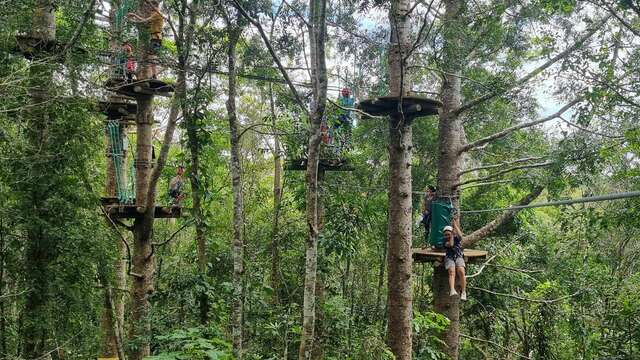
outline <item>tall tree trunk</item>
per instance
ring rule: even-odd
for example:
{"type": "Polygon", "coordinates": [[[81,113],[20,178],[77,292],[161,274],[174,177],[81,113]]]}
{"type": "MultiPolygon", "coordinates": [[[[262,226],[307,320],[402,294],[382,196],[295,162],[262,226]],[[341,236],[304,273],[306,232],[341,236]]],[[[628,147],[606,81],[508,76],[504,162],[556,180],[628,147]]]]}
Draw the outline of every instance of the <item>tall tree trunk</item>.
{"type": "MultiPolygon", "coordinates": [[[[149,337],[151,328],[147,318],[150,308],[149,298],[153,293],[153,276],[155,268],[155,261],[152,248],[152,237],[154,222],[155,191],[150,191],[150,182],[152,170],[152,130],[154,122],[153,107],[153,97],[137,97],[136,132],[137,137],[135,162],[136,176],[136,204],[139,215],[134,221],[133,240],[132,272],[133,276],[131,295],[132,300],[129,333],[129,340],[136,345],[131,348],[129,356],[131,360],[141,360],[146,356],[150,355],[149,337]]],[[[139,43],[144,45],[140,47],[137,75],[138,80],[150,78],[150,57],[151,51],[148,36],[149,30],[147,24],[140,24],[139,29],[139,43]]],[[[141,3],[137,12],[144,17],[149,17],[149,10],[141,3]]]]}
{"type": "Polygon", "coordinates": [[[318,166],[319,162],[321,137],[320,126],[325,110],[327,95],[327,80],[325,50],[326,20],[326,0],[310,0],[310,23],[309,30],[310,46],[311,72],[313,88],[313,102],[309,120],[310,130],[308,145],[307,167],[305,176],[306,188],[305,198],[306,202],[306,218],[308,230],[308,234],[305,244],[305,277],[303,301],[303,322],[301,338],[298,356],[300,360],[311,360],[314,347],[315,309],[315,294],[317,274],[317,245],[320,224],[318,206],[318,166]]]}
{"type": "Polygon", "coordinates": [[[231,158],[230,164],[232,181],[233,203],[233,243],[232,247],[233,265],[233,292],[231,321],[232,325],[233,352],[236,359],[242,360],[243,355],[243,293],[244,254],[243,225],[244,221],[243,214],[243,201],[240,156],[240,140],[238,132],[238,122],[236,108],[236,100],[237,92],[236,85],[237,75],[236,60],[237,62],[236,47],[242,30],[235,25],[229,24],[229,40],[227,53],[228,63],[228,97],[226,105],[230,130],[231,158]]]}
{"type": "MultiPolygon", "coordinates": [[[[412,239],[412,217],[411,168],[412,138],[411,120],[401,114],[389,116],[389,178],[388,271],[388,345],[398,360],[412,359],[412,255],[411,251],[412,239]]],[[[389,14],[391,29],[389,56],[390,90],[392,96],[403,97],[410,87],[406,75],[406,60],[409,44],[409,16],[408,12],[410,5],[408,0],[397,0],[392,3],[389,14]]]]}
{"type": "MultiPolygon", "coordinates": [[[[464,5],[462,0],[446,0],[443,32],[444,36],[443,53],[444,79],[442,87],[442,97],[443,107],[439,117],[439,150],[437,184],[438,196],[452,200],[456,208],[458,207],[457,188],[462,158],[460,152],[464,135],[464,129],[460,118],[456,112],[461,103],[461,55],[460,22],[459,17],[464,5]]],[[[432,290],[434,294],[434,310],[444,315],[450,320],[450,324],[441,336],[446,344],[445,353],[453,360],[458,359],[459,330],[459,297],[449,297],[448,274],[441,265],[433,269],[432,290]]]]}
{"type": "Polygon", "coordinates": [[[152,234],[154,223],[154,198],[149,199],[149,181],[151,173],[152,149],[152,127],[153,121],[152,98],[137,98],[138,112],[136,117],[137,133],[137,141],[135,166],[136,170],[136,203],[140,216],[135,219],[133,233],[134,241],[132,263],[133,284],[132,289],[132,302],[129,339],[137,345],[131,349],[130,359],[139,360],[150,354],[148,335],[150,334],[150,325],[146,319],[150,305],[148,299],[153,292],[153,275],[155,267],[155,262],[152,253],[152,234]]]}
{"type": "MultiPolygon", "coordinates": [[[[4,218],[0,217],[0,299],[4,298],[5,278],[5,262],[6,256],[5,239],[5,235],[3,219],[4,218]]],[[[5,302],[0,300],[0,353],[4,356],[8,356],[7,342],[6,323],[6,319],[5,302]]]]}
{"type": "MultiPolygon", "coordinates": [[[[109,280],[104,273],[104,268],[100,270],[104,289],[104,304],[101,317],[102,341],[102,352],[101,356],[105,358],[115,357],[122,358],[122,339],[124,319],[124,302],[122,290],[126,289],[126,272],[125,247],[121,240],[117,240],[116,248],[117,250],[117,258],[114,263],[115,283],[114,282],[115,292],[111,291],[112,287],[108,282],[109,280]]],[[[108,155],[107,164],[107,169],[105,189],[105,195],[109,197],[117,196],[116,191],[116,173],[113,158],[108,155]]],[[[114,2],[110,12],[110,27],[114,35],[117,30],[114,22],[116,10],[119,5],[118,2],[114,2]]],[[[120,183],[126,183],[126,166],[122,166],[120,177],[120,183]]],[[[119,46],[114,36],[110,42],[111,49],[115,51],[119,46]]],[[[119,136],[123,138],[127,135],[126,125],[121,125],[119,136]]],[[[106,136],[107,154],[111,154],[111,146],[108,135],[106,136]]],[[[110,93],[109,98],[112,101],[117,101],[121,98],[110,93]]],[[[127,152],[125,149],[122,159],[127,159],[127,152]]],[[[112,226],[108,221],[107,226],[112,226]]]]}
{"type": "MultiPolygon", "coordinates": [[[[189,111],[187,104],[187,99],[180,99],[182,106],[182,111],[186,125],[187,141],[190,153],[190,169],[189,178],[191,186],[192,205],[191,214],[193,216],[195,228],[195,237],[197,249],[197,254],[198,270],[203,281],[207,281],[207,260],[206,249],[205,226],[202,211],[202,191],[200,179],[200,146],[198,138],[199,125],[196,123],[201,120],[199,116],[189,111]]],[[[208,321],[209,301],[206,289],[203,288],[202,292],[198,294],[199,308],[199,320],[202,325],[206,325],[208,321]]]]}
{"type": "Polygon", "coordinates": [[[273,301],[276,305],[280,302],[279,298],[280,278],[280,263],[279,240],[279,219],[282,195],[282,165],[279,136],[277,133],[276,120],[276,116],[272,84],[270,84],[270,102],[272,121],[272,127],[274,134],[274,172],[273,195],[274,206],[273,213],[271,252],[272,257],[271,266],[271,286],[273,290],[273,301]]]}
{"type": "MultiPolygon", "coordinates": [[[[39,358],[46,349],[50,322],[47,310],[50,276],[48,269],[55,256],[55,246],[43,227],[50,215],[41,210],[40,204],[46,200],[47,192],[41,185],[36,184],[26,191],[30,193],[29,206],[35,209],[33,216],[41,221],[35,221],[28,225],[25,264],[25,282],[29,292],[25,295],[24,316],[24,324],[22,336],[23,342],[23,356],[27,358],[39,358]]],[[[26,128],[29,145],[34,149],[39,149],[41,157],[47,150],[47,130],[53,120],[46,103],[51,96],[49,88],[53,80],[53,74],[52,65],[45,61],[46,54],[36,53],[29,70],[29,95],[31,99],[32,106],[29,112],[26,128]]],[[[50,0],[37,0],[34,5],[32,29],[30,36],[44,43],[55,41],[56,31],[54,3],[50,0]]],[[[44,172],[39,167],[45,165],[36,163],[27,165],[33,167],[31,173],[38,174],[44,172]]]]}

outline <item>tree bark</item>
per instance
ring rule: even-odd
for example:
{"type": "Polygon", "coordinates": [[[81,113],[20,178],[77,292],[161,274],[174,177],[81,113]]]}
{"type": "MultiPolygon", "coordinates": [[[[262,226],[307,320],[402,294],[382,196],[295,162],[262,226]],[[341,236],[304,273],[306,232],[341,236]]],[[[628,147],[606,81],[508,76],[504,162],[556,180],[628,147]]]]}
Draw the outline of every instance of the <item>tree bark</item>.
{"type": "Polygon", "coordinates": [[[230,131],[231,155],[230,165],[232,181],[233,203],[233,244],[232,248],[233,266],[233,293],[231,321],[232,325],[233,352],[236,359],[241,360],[243,356],[243,327],[243,296],[244,292],[243,285],[244,261],[243,216],[243,201],[240,156],[240,140],[238,132],[238,124],[236,108],[236,100],[237,92],[236,85],[237,77],[236,60],[237,62],[236,47],[242,30],[235,25],[229,24],[229,40],[227,52],[228,66],[228,97],[226,105],[230,131]]]}
{"type": "Polygon", "coordinates": [[[280,302],[279,298],[280,278],[280,264],[279,241],[279,218],[282,195],[282,162],[281,158],[279,137],[277,133],[275,108],[272,84],[269,85],[270,95],[270,102],[272,121],[272,127],[274,134],[274,172],[273,195],[274,206],[273,213],[271,252],[272,257],[271,268],[271,286],[273,290],[273,301],[275,305],[280,302]]]}
{"type": "MultiPolygon", "coordinates": [[[[117,258],[113,264],[115,276],[115,282],[114,286],[116,289],[115,296],[111,290],[112,288],[108,282],[109,280],[104,273],[104,269],[99,270],[104,290],[104,297],[103,308],[101,318],[102,342],[102,357],[107,358],[113,357],[124,358],[122,355],[122,339],[124,319],[124,305],[122,289],[126,289],[126,263],[125,259],[126,255],[123,242],[118,239],[116,245],[117,253],[117,258]]],[[[109,137],[106,135],[107,151],[107,168],[105,190],[105,195],[109,197],[116,197],[116,175],[113,159],[111,155],[112,144],[110,144],[109,137]]],[[[110,28],[114,34],[116,30],[114,20],[118,2],[115,1],[110,11],[110,28]]],[[[126,166],[123,166],[120,181],[123,185],[127,181],[126,172],[126,166]]],[[[126,137],[126,125],[121,125],[119,136],[126,137]]],[[[110,42],[110,46],[114,51],[119,46],[113,37],[110,42]]],[[[120,97],[109,94],[110,100],[115,101],[120,97]]],[[[123,159],[127,159],[127,151],[123,149],[123,159]]],[[[113,225],[107,222],[108,227],[113,225]]]]}
{"type": "MultiPolygon", "coordinates": [[[[387,338],[388,344],[397,360],[412,359],[412,255],[411,251],[412,237],[411,218],[412,214],[411,169],[412,137],[411,120],[401,114],[389,116],[389,213],[388,236],[388,331],[387,338]]],[[[391,96],[404,97],[410,87],[406,74],[406,58],[409,46],[409,12],[410,4],[408,0],[397,0],[392,3],[389,14],[391,26],[391,35],[389,49],[389,67],[391,96]]]]}
{"type": "Polygon", "coordinates": [[[325,110],[327,95],[327,77],[325,51],[326,31],[326,0],[310,0],[310,24],[309,29],[310,47],[311,73],[313,88],[313,98],[312,107],[309,119],[310,129],[308,144],[307,167],[305,176],[306,190],[305,196],[306,204],[306,216],[308,235],[305,244],[305,276],[303,306],[303,323],[298,358],[302,360],[311,360],[314,346],[315,310],[315,294],[317,275],[317,243],[321,224],[319,210],[318,197],[318,166],[319,162],[321,137],[320,126],[325,110]]]}
{"type": "MultiPolygon", "coordinates": [[[[198,138],[199,125],[200,117],[195,113],[189,111],[187,98],[180,99],[187,137],[187,143],[190,154],[190,164],[189,179],[191,187],[192,206],[191,215],[193,216],[195,229],[195,237],[197,249],[197,256],[198,270],[203,281],[207,281],[207,260],[206,249],[205,226],[202,210],[202,191],[200,179],[201,174],[200,161],[200,152],[201,148],[198,138]]],[[[208,321],[209,304],[208,297],[205,289],[198,295],[199,309],[199,320],[202,325],[206,325],[208,321]]]]}
{"type": "MultiPolygon", "coordinates": [[[[41,210],[40,204],[47,199],[47,190],[36,184],[26,189],[30,196],[28,205],[34,209],[33,217],[39,219],[27,225],[27,239],[25,259],[25,284],[30,291],[25,295],[24,315],[23,319],[24,325],[22,329],[23,349],[22,355],[26,358],[38,358],[46,351],[50,320],[47,311],[47,305],[49,301],[49,274],[48,269],[55,256],[55,246],[48,237],[42,223],[46,223],[51,215],[41,210]]],[[[47,106],[43,105],[51,96],[49,91],[53,78],[53,72],[52,65],[45,61],[46,54],[36,53],[29,69],[29,94],[32,106],[28,114],[29,118],[26,125],[27,138],[31,147],[46,153],[47,149],[47,130],[52,120],[47,106]]],[[[45,43],[55,41],[56,31],[54,3],[50,0],[37,0],[34,5],[32,29],[30,36],[45,43]]],[[[27,165],[33,168],[30,173],[39,174],[45,170],[39,168],[44,165],[36,163],[27,165]]]]}
{"type": "MultiPolygon", "coordinates": [[[[3,218],[0,216],[0,299],[4,297],[5,279],[5,261],[6,257],[5,238],[5,234],[3,218]]],[[[6,355],[8,354],[7,343],[6,320],[5,302],[0,300],[0,353],[6,355]]]]}
{"type": "MultiPolygon", "coordinates": [[[[136,204],[139,215],[134,221],[133,236],[132,272],[133,278],[131,292],[131,311],[129,331],[129,340],[136,345],[130,348],[129,359],[134,360],[141,360],[146,356],[150,356],[150,348],[149,339],[151,328],[147,318],[150,308],[149,297],[154,293],[153,282],[153,277],[155,269],[155,260],[152,247],[152,237],[154,224],[155,198],[155,184],[151,184],[152,174],[152,129],[154,121],[152,104],[153,97],[137,97],[136,132],[137,138],[135,164],[136,174],[136,204]]],[[[147,38],[149,31],[147,24],[139,24],[139,43],[143,44],[139,52],[137,79],[145,79],[150,77],[150,45],[147,38]]],[[[149,17],[148,10],[142,3],[137,12],[144,17],[149,17]]],[[[179,87],[184,85],[179,78],[176,87],[176,93],[179,87]]],[[[179,72],[179,77],[184,75],[179,72]]],[[[171,131],[168,126],[167,132],[171,131]]]]}
{"type": "MultiPolygon", "coordinates": [[[[458,208],[458,186],[462,157],[459,150],[465,137],[462,122],[457,111],[461,104],[461,80],[462,56],[460,52],[462,40],[460,34],[460,17],[464,5],[463,0],[446,0],[443,31],[443,51],[444,79],[442,87],[442,97],[443,107],[439,117],[439,150],[437,184],[438,196],[447,200],[451,200],[455,207],[458,208]]],[[[434,302],[434,310],[444,315],[450,320],[450,324],[442,334],[442,338],[446,345],[443,350],[453,360],[458,360],[459,328],[459,298],[449,296],[448,276],[443,266],[440,264],[434,268],[432,283],[434,302]]]]}

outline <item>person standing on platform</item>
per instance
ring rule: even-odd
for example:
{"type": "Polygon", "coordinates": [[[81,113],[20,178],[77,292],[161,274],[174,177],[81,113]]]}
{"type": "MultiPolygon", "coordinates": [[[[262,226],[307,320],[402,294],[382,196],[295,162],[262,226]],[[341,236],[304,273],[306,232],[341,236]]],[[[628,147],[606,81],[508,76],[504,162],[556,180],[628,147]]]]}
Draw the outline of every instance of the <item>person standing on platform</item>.
{"type": "Polygon", "coordinates": [[[425,246],[429,246],[429,239],[431,223],[431,203],[435,197],[436,189],[433,185],[429,185],[425,188],[425,192],[422,204],[422,218],[421,222],[424,226],[425,230],[425,246]]]}
{"type": "Polygon", "coordinates": [[[162,45],[162,31],[164,22],[164,18],[159,9],[159,0],[145,0],[145,12],[150,15],[147,17],[143,17],[135,13],[129,13],[128,17],[130,21],[137,23],[149,24],[148,25],[150,37],[149,50],[149,57],[151,72],[151,79],[157,79],[158,72],[157,67],[157,57],[162,45]]]}
{"type": "Polygon", "coordinates": [[[338,108],[337,115],[333,125],[333,140],[337,142],[337,148],[341,150],[347,147],[349,143],[352,129],[351,110],[346,110],[354,107],[355,100],[351,97],[349,88],[343,88],[337,100],[337,104],[342,108],[338,108]]]}
{"type": "Polygon", "coordinates": [[[179,165],[176,171],[176,176],[172,178],[169,184],[169,189],[168,193],[172,200],[172,205],[176,206],[180,206],[182,201],[184,197],[183,190],[184,182],[183,175],[185,169],[183,165],[179,165]]]}

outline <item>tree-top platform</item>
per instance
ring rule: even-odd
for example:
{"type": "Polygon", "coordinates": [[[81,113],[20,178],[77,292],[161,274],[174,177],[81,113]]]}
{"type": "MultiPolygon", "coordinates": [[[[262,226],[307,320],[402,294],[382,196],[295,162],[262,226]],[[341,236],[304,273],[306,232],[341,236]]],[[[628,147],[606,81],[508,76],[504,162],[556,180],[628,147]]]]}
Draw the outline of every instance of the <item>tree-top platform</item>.
{"type": "MultiPolygon", "coordinates": [[[[445,255],[445,249],[417,248],[412,248],[412,254],[414,262],[422,263],[431,262],[438,262],[443,263],[445,255]]],[[[463,252],[464,259],[466,264],[472,263],[481,262],[486,260],[488,252],[484,250],[464,249],[463,252]]]]}
{"type": "MultiPolygon", "coordinates": [[[[402,106],[402,112],[407,118],[412,119],[418,117],[434,115],[438,115],[438,110],[442,107],[442,103],[438,100],[421,97],[411,96],[405,96],[401,98],[402,106]]],[[[399,108],[400,98],[396,96],[384,96],[361,101],[357,106],[358,109],[370,115],[377,116],[385,116],[392,115],[396,116],[400,114],[399,108]]]]}
{"type": "MultiPolygon", "coordinates": [[[[320,159],[319,162],[318,169],[322,171],[353,171],[353,168],[346,159],[320,159]]],[[[307,169],[307,159],[297,159],[287,160],[285,164],[285,169],[288,170],[299,171],[303,171],[307,169]]]]}
{"type": "MultiPolygon", "coordinates": [[[[103,197],[101,200],[102,205],[109,216],[113,218],[136,218],[142,215],[137,210],[137,206],[133,204],[120,204],[117,198],[113,197],[103,197]]],[[[179,218],[182,214],[182,207],[178,206],[155,206],[154,218],[179,218]]]]}
{"type": "Polygon", "coordinates": [[[116,92],[121,95],[137,98],[138,97],[163,96],[170,97],[172,92],[174,92],[174,85],[165,82],[161,80],[153,79],[147,79],[128,82],[124,79],[111,78],[107,81],[106,86],[107,90],[116,92]]]}
{"type": "Polygon", "coordinates": [[[128,102],[124,99],[120,100],[99,101],[98,106],[99,111],[106,115],[108,120],[116,120],[124,118],[135,121],[135,117],[137,112],[137,104],[134,102],[128,102]]]}
{"type": "MultiPolygon", "coordinates": [[[[37,54],[47,54],[52,55],[60,53],[64,50],[67,44],[54,40],[45,40],[34,37],[30,35],[20,34],[22,35],[16,35],[16,44],[13,51],[20,53],[28,60],[32,60],[37,54]]],[[[86,54],[86,50],[77,48],[73,48],[74,53],[86,54]]]]}

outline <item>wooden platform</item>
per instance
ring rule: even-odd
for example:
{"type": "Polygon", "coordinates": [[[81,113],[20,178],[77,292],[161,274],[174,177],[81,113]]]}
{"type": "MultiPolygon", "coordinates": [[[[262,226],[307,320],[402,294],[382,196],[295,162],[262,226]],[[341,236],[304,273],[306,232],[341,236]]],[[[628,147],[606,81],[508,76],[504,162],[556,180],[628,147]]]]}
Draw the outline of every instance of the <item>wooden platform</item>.
{"type": "MultiPolygon", "coordinates": [[[[320,159],[318,169],[325,171],[353,171],[354,169],[350,165],[348,161],[344,159],[320,159]]],[[[288,170],[298,171],[302,171],[306,170],[307,166],[307,159],[297,159],[293,160],[287,160],[285,164],[285,169],[288,170]]]]}
{"type": "MultiPolygon", "coordinates": [[[[105,197],[100,199],[108,215],[113,218],[136,218],[142,215],[137,212],[135,205],[120,205],[117,198],[105,197]]],[[[154,218],[179,218],[182,214],[182,207],[178,206],[155,206],[154,218]]]]}
{"type": "Polygon", "coordinates": [[[123,100],[116,101],[100,101],[98,104],[98,110],[106,115],[108,120],[115,120],[122,119],[124,116],[127,120],[131,120],[135,121],[135,118],[137,110],[137,104],[134,102],[127,102],[123,100]]]}
{"type": "MultiPolygon", "coordinates": [[[[444,262],[445,253],[444,249],[416,248],[412,248],[412,254],[414,262],[422,263],[429,262],[444,262]]],[[[464,249],[464,259],[467,264],[471,263],[482,262],[486,260],[488,252],[484,250],[464,249]]]]}
{"type": "Polygon", "coordinates": [[[170,97],[172,92],[174,92],[174,85],[160,80],[150,79],[128,82],[123,79],[117,79],[113,78],[108,80],[105,86],[108,90],[113,91],[121,95],[132,97],[140,97],[161,96],[170,97]]]}
{"type": "MultiPolygon", "coordinates": [[[[23,34],[15,37],[16,41],[16,45],[13,50],[18,53],[21,53],[26,59],[31,60],[38,54],[45,54],[52,55],[60,53],[66,48],[66,44],[58,41],[48,41],[32,37],[32,36],[23,34]]],[[[77,48],[72,49],[73,53],[78,54],[86,54],[86,50],[83,49],[77,48]]],[[[58,60],[62,61],[63,59],[58,60]]]]}
{"type": "MultiPolygon", "coordinates": [[[[427,98],[411,96],[402,97],[402,113],[409,118],[413,118],[438,114],[438,110],[442,107],[442,103],[437,100],[427,98]]],[[[377,116],[398,115],[399,113],[398,109],[399,97],[386,96],[364,100],[357,105],[357,108],[371,115],[377,116]]]]}

